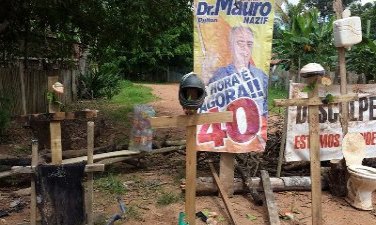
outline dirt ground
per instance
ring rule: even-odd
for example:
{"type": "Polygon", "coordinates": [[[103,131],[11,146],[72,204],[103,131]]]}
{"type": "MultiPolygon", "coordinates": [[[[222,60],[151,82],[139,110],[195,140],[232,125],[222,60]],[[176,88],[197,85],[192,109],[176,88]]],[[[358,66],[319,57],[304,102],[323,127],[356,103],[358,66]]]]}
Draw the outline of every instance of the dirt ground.
{"type": "MultiPolygon", "coordinates": [[[[120,196],[129,210],[128,217],[115,224],[144,225],[177,225],[179,213],[184,211],[184,199],[180,189],[180,183],[179,179],[183,177],[185,165],[184,156],[180,153],[176,152],[168,155],[153,156],[146,159],[144,168],[139,168],[123,163],[118,163],[105,169],[121,180],[127,191],[120,196]],[[164,205],[158,204],[166,194],[177,197],[175,203],[164,205]]],[[[322,206],[324,225],[369,225],[376,224],[376,211],[359,211],[348,205],[344,198],[334,197],[327,191],[323,191],[322,206]]],[[[281,224],[312,224],[311,209],[311,192],[286,191],[275,193],[276,203],[281,214],[288,212],[292,213],[294,219],[281,218],[281,224]]],[[[0,186],[0,210],[9,209],[9,205],[19,199],[24,206],[17,212],[13,212],[8,216],[0,218],[0,224],[14,225],[29,221],[29,196],[22,196],[16,195],[11,191],[27,187],[28,183],[24,183],[17,186],[0,186]]],[[[267,213],[263,206],[255,206],[248,195],[236,195],[230,199],[238,224],[252,224],[257,225],[268,224],[267,213]]],[[[152,103],[158,116],[167,115],[179,115],[183,113],[177,99],[178,84],[158,85],[145,85],[153,88],[153,93],[160,99],[152,103]]],[[[107,219],[115,213],[119,212],[119,207],[116,201],[116,195],[96,188],[94,194],[94,213],[97,219],[107,219]]],[[[211,212],[216,212],[220,215],[217,219],[221,225],[231,224],[222,201],[218,196],[201,196],[196,198],[196,211],[211,212]]],[[[156,132],[157,139],[179,140],[184,139],[185,131],[181,129],[163,129],[156,132]]],[[[204,160],[198,164],[198,175],[202,176],[211,174],[204,160]]],[[[376,192],[373,196],[374,209],[376,207],[376,192]]],[[[271,115],[271,120],[276,119],[277,115],[271,115]]],[[[196,224],[204,224],[198,218],[196,224]]],[[[270,131],[277,128],[270,126],[270,131]]],[[[116,131],[116,126],[111,128],[116,131]]]]}

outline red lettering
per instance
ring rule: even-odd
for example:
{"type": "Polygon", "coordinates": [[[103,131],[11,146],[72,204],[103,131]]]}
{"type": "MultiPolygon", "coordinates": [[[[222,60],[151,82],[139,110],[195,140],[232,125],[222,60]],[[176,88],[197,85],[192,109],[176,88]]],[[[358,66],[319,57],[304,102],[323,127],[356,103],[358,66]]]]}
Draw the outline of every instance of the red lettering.
{"type": "Polygon", "coordinates": [[[371,134],[372,133],[368,132],[364,134],[367,136],[365,137],[366,143],[366,145],[370,145],[371,141],[371,137],[372,139],[371,134]]]}
{"type": "Polygon", "coordinates": [[[328,137],[327,139],[328,134],[322,134],[324,135],[320,135],[320,142],[321,148],[326,148],[328,145],[328,137]]]}
{"type": "Polygon", "coordinates": [[[339,134],[335,134],[334,137],[334,141],[333,146],[335,147],[339,147],[340,142],[339,141],[340,135],[339,134]]]}
{"type": "Polygon", "coordinates": [[[300,138],[301,139],[300,146],[301,149],[305,149],[306,147],[306,141],[305,143],[306,138],[303,134],[300,138]]]}
{"type": "Polygon", "coordinates": [[[298,142],[300,142],[300,136],[295,136],[294,144],[294,148],[296,149],[300,149],[298,145],[298,142]]]}
{"type": "MultiPolygon", "coordinates": [[[[202,126],[198,135],[198,139],[199,143],[204,143],[213,141],[216,147],[225,145],[223,139],[227,137],[226,132],[221,129],[221,124],[219,123],[214,123],[212,124],[205,124],[202,126]],[[212,128],[211,132],[209,132],[209,128],[211,127],[212,128]]],[[[217,112],[219,111],[218,108],[214,108],[210,110],[208,111],[210,112],[217,112]]]]}

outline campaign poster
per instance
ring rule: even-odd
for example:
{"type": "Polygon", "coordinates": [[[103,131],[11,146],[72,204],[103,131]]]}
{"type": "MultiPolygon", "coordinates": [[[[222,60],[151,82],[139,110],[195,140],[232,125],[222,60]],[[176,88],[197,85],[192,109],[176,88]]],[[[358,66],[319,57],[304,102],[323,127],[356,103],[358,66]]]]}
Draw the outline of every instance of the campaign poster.
{"type": "MultiPolygon", "coordinates": [[[[347,85],[347,93],[358,93],[359,101],[349,101],[349,112],[348,133],[357,132],[362,134],[366,143],[366,158],[376,157],[376,88],[374,84],[359,84],[355,85],[347,85]]],[[[288,111],[287,136],[286,141],[285,157],[286,161],[310,161],[309,148],[309,135],[308,112],[308,107],[298,106],[289,106],[288,111]]],[[[319,106],[320,142],[320,160],[342,159],[343,155],[341,150],[343,135],[342,128],[340,122],[340,109],[337,103],[336,104],[324,105],[319,106]]],[[[290,88],[289,99],[300,98],[308,98],[307,92],[302,92],[306,84],[296,83],[291,83],[290,88]]],[[[335,96],[340,96],[340,85],[334,85],[327,87],[319,86],[319,96],[324,97],[328,94],[335,96]]]]}
{"type": "Polygon", "coordinates": [[[198,150],[203,151],[240,153],[264,151],[267,138],[267,118],[268,114],[267,99],[269,66],[271,53],[274,13],[274,0],[194,0],[194,72],[201,76],[206,86],[207,96],[204,103],[198,112],[203,113],[233,111],[233,122],[201,125],[197,130],[197,140],[198,150]]]}

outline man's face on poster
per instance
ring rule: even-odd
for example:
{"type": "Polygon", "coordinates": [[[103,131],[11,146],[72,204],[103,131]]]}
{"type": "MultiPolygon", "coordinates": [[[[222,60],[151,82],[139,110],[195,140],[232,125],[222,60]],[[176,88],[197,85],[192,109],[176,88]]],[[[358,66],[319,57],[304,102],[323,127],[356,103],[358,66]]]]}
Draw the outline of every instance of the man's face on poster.
{"type": "Polygon", "coordinates": [[[250,30],[244,29],[237,29],[233,34],[232,43],[232,52],[235,64],[240,65],[243,67],[247,67],[251,57],[251,50],[253,46],[253,35],[250,30]]]}

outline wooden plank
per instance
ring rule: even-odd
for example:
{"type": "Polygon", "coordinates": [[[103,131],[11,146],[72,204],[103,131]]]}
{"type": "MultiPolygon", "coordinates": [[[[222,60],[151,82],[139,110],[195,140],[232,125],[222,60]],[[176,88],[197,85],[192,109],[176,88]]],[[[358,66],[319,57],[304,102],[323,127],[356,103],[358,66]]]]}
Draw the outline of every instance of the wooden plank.
{"type": "MultiPolygon", "coordinates": [[[[309,136],[310,142],[309,140],[310,158],[310,168],[312,183],[312,188],[311,186],[312,192],[312,225],[322,225],[322,215],[321,200],[322,196],[321,189],[320,152],[320,140],[319,135],[320,131],[319,122],[319,106],[308,106],[309,128],[309,136]]],[[[317,81],[314,77],[310,82],[316,82],[315,88],[311,92],[307,93],[310,98],[318,96],[318,86],[317,81]]]]}
{"type": "MultiPolygon", "coordinates": [[[[86,203],[86,211],[87,225],[92,225],[94,224],[93,215],[93,173],[89,171],[87,181],[86,203]]],[[[87,124],[87,149],[88,147],[87,156],[87,164],[91,166],[93,166],[94,161],[93,157],[94,141],[94,122],[90,121],[87,124]]],[[[103,166],[103,170],[104,168],[104,164],[102,164],[103,166]]]]}
{"type": "MultiPolygon", "coordinates": [[[[196,207],[196,184],[197,162],[197,158],[196,137],[196,133],[197,127],[193,125],[187,127],[186,136],[187,141],[186,152],[186,184],[185,201],[185,205],[186,221],[191,225],[195,225],[196,223],[195,219],[196,207]]],[[[193,116],[195,115],[190,115],[193,116]]]]}
{"type": "Polygon", "coordinates": [[[2,178],[14,175],[15,174],[16,174],[18,173],[12,170],[9,171],[6,171],[0,172],[0,178],[2,178]]]}
{"type": "Polygon", "coordinates": [[[97,117],[98,110],[84,110],[84,111],[68,112],[64,112],[44,113],[35,114],[23,115],[19,117],[18,116],[18,120],[25,121],[57,121],[75,119],[88,119],[97,117]]]}
{"type": "Polygon", "coordinates": [[[232,197],[234,192],[233,188],[234,172],[235,165],[234,164],[235,161],[233,153],[220,153],[220,180],[223,186],[223,190],[226,192],[229,197],[232,197]]]}
{"type": "MultiPolygon", "coordinates": [[[[21,88],[21,94],[22,108],[22,112],[24,115],[27,114],[26,98],[25,77],[25,67],[24,62],[23,60],[19,60],[19,72],[21,88]]],[[[22,43],[21,47],[22,49],[24,45],[22,43]]]]}
{"type": "Polygon", "coordinates": [[[161,117],[156,117],[150,118],[151,126],[154,128],[160,128],[181,127],[190,126],[203,124],[207,124],[227,122],[231,122],[233,119],[233,114],[230,110],[226,112],[209,113],[190,115],[169,116],[161,117]]]}
{"type": "MultiPolygon", "coordinates": [[[[7,171],[7,172],[11,172],[12,176],[14,174],[31,174],[35,172],[35,167],[27,166],[13,166],[11,169],[11,171],[7,171]]],[[[87,164],[84,171],[89,173],[90,172],[100,172],[104,171],[105,165],[105,164],[100,163],[97,163],[93,164],[87,164]]]]}
{"type": "MultiPolygon", "coordinates": [[[[117,151],[105,153],[97,154],[93,156],[93,160],[95,161],[107,158],[117,157],[124,156],[135,155],[140,154],[140,151],[121,150],[122,151],[117,151]]],[[[87,156],[81,156],[83,157],[79,157],[68,159],[63,160],[63,164],[75,163],[76,162],[87,161],[87,156]]]]}
{"type": "MultiPolygon", "coordinates": [[[[34,176],[31,176],[31,183],[30,210],[30,221],[31,225],[36,225],[37,223],[37,212],[36,185],[35,181],[34,176]]],[[[36,167],[38,163],[38,142],[35,140],[33,140],[32,143],[32,165],[31,163],[32,168],[36,167]]]]}
{"type": "MultiPolygon", "coordinates": [[[[323,105],[322,101],[323,97],[319,97],[315,96],[311,98],[287,99],[275,99],[274,102],[275,106],[316,106],[323,105]]],[[[359,99],[358,95],[356,94],[346,94],[339,96],[335,96],[334,95],[333,100],[330,104],[334,104],[341,103],[345,101],[354,101],[359,99]]]]}
{"type": "Polygon", "coordinates": [[[218,188],[219,192],[222,197],[225,207],[230,216],[232,223],[235,225],[240,224],[236,222],[235,218],[235,214],[230,204],[226,191],[225,191],[223,186],[212,163],[210,162],[209,161],[209,165],[215,182],[218,188]]]}
{"type": "Polygon", "coordinates": [[[268,217],[270,225],[280,225],[280,222],[278,213],[278,209],[276,205],[275,200],[271,186],[271,184],[268,172],[264,170],[261,170],[260,172],[261,176],[261,180],[264,191],[266,207],[267,207],[268,217]]]}

